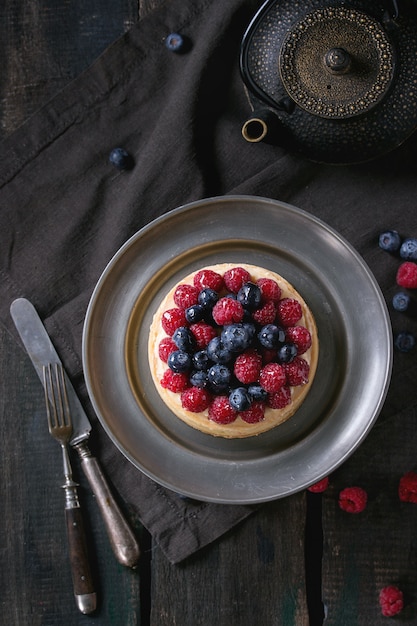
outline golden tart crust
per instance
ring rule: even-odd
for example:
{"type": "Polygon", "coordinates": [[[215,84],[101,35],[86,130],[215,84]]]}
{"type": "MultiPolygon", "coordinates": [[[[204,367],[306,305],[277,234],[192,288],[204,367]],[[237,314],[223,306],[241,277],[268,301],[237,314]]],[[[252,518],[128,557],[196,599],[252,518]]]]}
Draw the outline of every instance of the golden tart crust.
{"type": "Polygon", "coordinates": [[[253,283],[262,278],[269,278],[275,280],[281,289],[281,298],[293,298],[299,301],[302,308],[303,314],[297,325],[303,326],[309,330],[312,340],[311,346],[306,352],[302,354],[302,358],[309,363],[309,378],[306,384],[291,388],[292,402],[282,409],[266,408],[264,420],[256,423],[247,423],[238,416],[234,422],[227,424],[219,424],[208,418],[208,409],[198,414],[184,409],[181,403],[181,394],[173,392],[161,386],[160,381],[168,365],[160,359],[158,351],[160,341],[167,336],[161,325],[161,316],[166,310],[176,307],[173,296],[178,284],[193,284],[193,277],[199,270],[187,275],[170,290],[160,304],[154,315],[150,328],[148,347],[148,355],[151,374],[157,390],[164,403],[168,406],[174,415],[190,426],[206,434],[228,438],[242,438],[254,436],[272,429],[289,419],[298,409],[305,399],[311,387],[316,372],[319,352],[319,344],[316,324],[312,313],[304,300],[291,284],[278,274],[269,270],[257,266],[240,263],[222,263],[201,268],[212,270],[222,276],[227,270],[237,267],[242,267],[250,273],[253,283]]]}

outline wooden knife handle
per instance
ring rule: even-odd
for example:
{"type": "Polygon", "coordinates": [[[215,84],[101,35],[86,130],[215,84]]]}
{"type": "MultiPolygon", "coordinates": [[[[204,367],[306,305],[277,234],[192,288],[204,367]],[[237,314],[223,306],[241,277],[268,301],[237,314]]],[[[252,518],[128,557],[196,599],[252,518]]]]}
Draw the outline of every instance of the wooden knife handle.
{"type": "Polygon", "coordinates": [[[134,534],[123,515],[112,493],[96,458],[91,453],[86,443],[82,442],[74,446],[80,455],[82,467],[99,506],[113,551],[120,564],[133,568],[137,566],[140,555],[140,550],[139,545],[134,534]]]}
{"type": "Polygon", "coordinates": [[[93,612],[96,608],[96,595],[94,588],[89,561],[85,531],[82,516],[81,508],[66,508],[65,511],[69,549],[69,553],[74,592],[78,608],[82,613],[87,614],[93,612]]]}

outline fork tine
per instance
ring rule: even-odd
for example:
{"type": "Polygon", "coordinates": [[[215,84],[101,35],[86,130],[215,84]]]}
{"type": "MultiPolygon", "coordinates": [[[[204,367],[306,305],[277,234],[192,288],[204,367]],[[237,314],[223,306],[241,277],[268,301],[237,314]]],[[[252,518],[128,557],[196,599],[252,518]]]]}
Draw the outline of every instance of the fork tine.
{"type": "Polygon", "coordinates": [[[52,368],[52,364],[43,367],[43,373],[45,396],[48,424],[50,429],[62,427],[71,427],[71,415],[65,381],[65,377],[62,365],[58,363],[54,363],[54,373],[52,368]]]}

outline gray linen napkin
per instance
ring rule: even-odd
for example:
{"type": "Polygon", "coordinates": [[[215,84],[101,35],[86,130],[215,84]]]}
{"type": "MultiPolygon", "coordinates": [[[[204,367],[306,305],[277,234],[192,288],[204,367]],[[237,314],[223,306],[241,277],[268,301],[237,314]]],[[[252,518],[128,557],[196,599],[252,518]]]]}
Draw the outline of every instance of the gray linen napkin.
{"type": "MultiPolygon", "coordinates": [[[[0,248],[1,322],[13,333],[9,313],[10,301],[24,295],[36,306],[95,426],[92,444],[117,490],[151,533],[172,562],[178,562],[209,543],[249,515],[256,507],[188,502],[148,479],[131,465],[110,442],[95,418],[84,387],[81,358],[81,340],[84,317],[91,293],[106,264],[125,241],[149,221],[186,202],[228,193],[261,195],[289,202],[313,213],[341,232],[363,254],[389,298],[393,290],[397,259],[381,253],[376,243],[380,230],[394,227],[402,233],[417,235],[414,205],[417,187],[414,169],[417,147],[414,136],[394,154],[365,165],[334,167],[312,163],[270,144],[246,144],[239,131],[250,110],[239,72],[239,45],[247,24],[261,3],[250,0],[171,0],[160,10],[153,12],[113,45],[86,71],[2,144],[0,160],[0,248]],[[109,152],[120,145],[134,157],[133,169],[118,172],[108,161],[109,152]],[[165,39],[170,32],[180,32],[191,44],[179,55],[167,49],[165,39]]],[[[415,388],[410,383],[417,373],[414,355],[404,355],[395,365],[393,383],[381,419],[417,405],[415,388]]],[[[394,328],[403,325],[403,318],[393,317],[394,328]]],[[[408,326],[416,332],[415,319],[408,326]]]]}

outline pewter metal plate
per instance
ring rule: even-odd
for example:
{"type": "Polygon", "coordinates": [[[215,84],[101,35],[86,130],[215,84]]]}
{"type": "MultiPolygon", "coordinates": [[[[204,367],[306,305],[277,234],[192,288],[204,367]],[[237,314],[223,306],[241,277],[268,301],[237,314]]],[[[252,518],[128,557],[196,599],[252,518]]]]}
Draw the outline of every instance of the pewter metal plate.
{"type": "Polygon", "coordinates": [[[273,200],[249,196],[225,196],[200,201],[178,208],[147,225],[124,244],[104,270],[93,293],[86,315],[83,337],[83,363],[88,391],[100,421],[113,442],[136,467],[160,484],[192,498],[221,503],[258,503],[283,497],[301,490],[332,472],[348,458],[366,437],[376,420],[386,395],[392,368],[392,333],[385,301],[371,272],[357,252],[339,235],[324,223],[302,210],[273,200]],[[281,274],[302,294],[314,314],[318,327],[320,351],[317,373],[305,402],[291,419],[269,432],[248,439],[230,440],[203,434],[180,421],[163,404],[152,382],[147,359],[148,330],[154,313],[165,292],[183,276],[203,266],[220,262],[243,262],[263,266],[281,274]]]}

